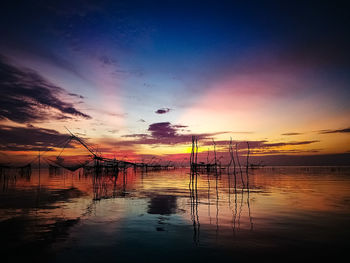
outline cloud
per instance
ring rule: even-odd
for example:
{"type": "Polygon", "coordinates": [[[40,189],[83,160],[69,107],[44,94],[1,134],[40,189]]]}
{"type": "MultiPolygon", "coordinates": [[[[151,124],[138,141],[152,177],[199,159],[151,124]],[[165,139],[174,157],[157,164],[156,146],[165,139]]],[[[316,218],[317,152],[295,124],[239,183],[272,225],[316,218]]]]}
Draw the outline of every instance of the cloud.
{"type": "Polygon", "coordinates": [[[8,119],[15,122],[22,123],[44,121],[50,119],[68,119],[75,117],[90,119],[91,117],[75,108],[73,104],[64,101],[59,97],[63,95],[80,96],[75,94],[66,92],[63,88],[56,86],[45,79],[35,71],[24,68],[18,68],[9,64],[7,60],[2,56],[0,54],[0,91],[1,95],[0,100],[0,119],[8,119]],[[55,113],[51,111],[52,109],[56,111],[55,113]]]}
{"type": "Polygon", "coordinates": [[[281,150],[264,149],[261,149],[253,151],[252,150],[251,154],[255,154],[259,155],[261,154],[265,155],[270,154],[295,154],[312,153],[317,153],[321,151],[323,149],[319,149],[301,150],[297,149],[281,150]]]}
{"type": "Polygon", "coordinates": [[[172,110],[169,108],[160,108],[162,109],[158,109],[158,110],[154,112],[157,114],[165,114],[169,112],[170,111],[172,110]]]}
{"type": "MultiPolygon", "coordinates": [[[[109,140],[104,142],[116,146],[133,147],[137,145],[154,145],[155,147],[161,145],[190,144],[192,140],[192,136],[196,136],[199,141],[199,147],[213,146],[212,138],[218,135],[228,133],[227,131],[212,133],[192,133],[184,132],[184,128],[189,128],[185,125],[173,124],[169,122],[150,123],[147,131],[150,133],[139,133],[123,135],[126,140],[109,140]]],[[[290,146],[306,145],[318,142],[317,140],[303,141],[281,142],[271,143],[266,140],[260,140],[258,141],[248,141],[250,149],[260,149],[260,151],[272,151],[272,149],[277,152],[276,148],[290,146]]],[[[218,149],[222,149],[230,145],[230,140],[217,140],[215,143],[218,149]]],[[[233,141],[233,144],[238,143],[238,147],[240,151],[247,149],[247,141],[233,141]]]]}
{"type": "MultiPolygon", "coordinates": [[[[239,148],[246,148],[247,146],[247,142],[249,143],[250,148],[260,148],[267,141],[263,140],[262,141],[233,141],[231,142],[235,145],[237,142],[239,148]]],[[[230,142],[229,140],[217,140],[219,141],[215,141],[215,145],[220,147],[223,146],[229,146],[230,142]]],[[[213,146],[213,141],[211,140],[207,140],[203,141],[199,141],[201,147],[201,145],[206,146],[213,146]]]]}
{"type": "Polygon", "coordinates": [[[350,127],[348,128],[341,129],[331,130],[323,130],[319,131],[319,134],[324,134],[339,133],[350,133],[350,127]]]}
{"type": "MultiPolygon", "coordinates": [[[[249,143],[249,147],[252,149],[257,148],[268,148],[277,147],[290,146],[305,145],[315,143],[320,141],[315,140],[311,141],[303,141],[289,142],[285,142],[269,143],[269,142],[265,140],[260,140],[262,141],[233,141],[233,144],[238,143],[238,145],[240,149],[246,149],[247,147],[247,142],[249,143]]],[[[229,140],[218,140],[220,141],[215,141],[216,146],[227,146],[231,143],[229,140]]],[[[214,145],[212,141],[205,140],[207,141],[200,142],[200,144],[205,146],[209,146],[214,145]]]]}
{"type": "Polygon", "coordinates": [[[211,139],[213,136],[227,132],[210,133],[192,134],[185,134],[181,133],[183,129],[189,127],[185,125],[174,125],[169,122],[161,122],[157,123],[150,124],[148,130],[152,134],[147,138],[143,137],[143,142],[141,139],[141,142],[149,144],[169,144],[169,145],[173,144],[188,143],[192,141],[192,136],[196,136],[200,140],[206,140],[211,139]],[[146,140],[151,139],[150,142],[146,140]]]}
{"type": "MultiPolygon", "coordinates": [[[[15,127],[3,125],[0,125],[0,149],[6,151],[45,151],[57,145],[58,143],[63,142],[69,138],[69,135],[63,134],[51,129],[38,128],[31,125],[24,127],[15,127]]],[[[74,147],[69,145],[66,147],[74,147]]]]}
{"type": "Polygon", "coordinates": [[[144,138],[150,136],[147,134],[127,134],[129,135],[124,135],[121,137],[130,138],[144,138]]]}
{"type": "Polygon", "coordinates": [[[301,135],[304,133],[293,132],[289,132],[291,133],[284,133],[280,135],[289,136],[301,135]]]}
{"type": "Polygon", "coordinates": [[[82,99],[84,99],[84,96],[73,93],[68,93],[68,95],[74,97],[82,99]]]}
{"type": "Polygon", "coordinates": [[[127,147],[139,145],[165,145],[186,144],[191,142],[192,136],[196,136],[200,140],[210,140],[213,136],[225,133],[227,132],[207,133],[196,134],[186,133],[187,134],[182,133],[184,129],[189,126],[177,124],[172,124],[168,122],[151,123],[148,128],[148,133],[127,134],[122,136],[124,138],[130,138],[130,140],[108,140],[108,142],[105,140],[104,142],[111,144],[119,146],[123,146],[127,147]]]}
{"type": "Polygon", "coordinates": [[[163,122],[159,123],[154,123],[150,125],[149,126],[148,131],[150,131],[152,135],[152,137],[159,138],[171,138],[176,136],[177,128],[172,125],[168,122],[163,122]]]}
{"type": "MultiPolygon", "coordinates": [[[[225,134],[230,132],[225,131],[213,133],[192,133],[187,130],[188,126],[179,124],[173,124],[169,122],[159,122],[150,124],[146,133],[139,133],[122,135],[120,139],[106,138],[101,141],[102,144],[107,144],[112,146],[110,150],[112,150],[116,147],[119,147],[123,149],[141,150],[137,147],[146,145],[154,147],[178,145],[186,145],[190,146],[192,140],[192,136],[196,136],[199,141],[199,147],[212,147],[213,143],[212,139],[218,135],[225,134]]],[[[279,153],[283,154],[290,153],[296,154],[297,153],[314,153],[319,152],[319,149],[304,150],[300,149],[286,149],[281,147],[291,146],[306,145],[315,143],[320,141],[315,140],[305,141],[279,142],[270,142],[266,140],[258,140],[256,141],[248,141],[252,154],[275,154],[279,153]]],[[[215,142],[217,151],[227,153],[230,140],[216,140],[215,142]]],[[[247,145],[247,141],[233,141],[233,145],[238,144],[238,149],[241,154],[246,154],[247,145]]]]}
{"type": "Polygon", "coordinates": [[[114,134],[120,131],[116,129],[112,129],[114,130],[108,130],[109,134],[110,133],[114,134]]]}
{"type": "Polygon", "coordinates": [[[321,142],[317,140],[313,140],[311,141],[306,141],[292,142],[288,142],[272,143],[264,143],[260,146],[265,147],[275,147],[290,146],[305,145],[314,143],[319,142],[321,142]]]}

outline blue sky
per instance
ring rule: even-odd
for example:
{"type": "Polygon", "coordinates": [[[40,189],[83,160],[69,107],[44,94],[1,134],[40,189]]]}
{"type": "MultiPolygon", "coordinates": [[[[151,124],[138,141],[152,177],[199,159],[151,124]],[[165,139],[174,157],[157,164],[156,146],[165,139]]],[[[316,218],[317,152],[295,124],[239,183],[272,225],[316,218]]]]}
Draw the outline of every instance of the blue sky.
{"type": "MultiPolygon", "coordinates": [[[[5,2],[0,12],[0,44],[3,67],[2,91],[6,95],[10,86],[8,82],[10,65],[24,74],[33,72],[50,83],[49,88],[58,87],[62,90],[53,94],[65,107],[56,107],[47,102],[39,117],[21,121],[9,118],[8,111],[16,112],[19,107],[0,109],[2,125],[27,127],[26,125],[63,132],[68,118],[71,129],[97,141],[107,139],[111,142],[120,140],[124,135],[143,134],[151,135],[150,125],[158,123],[171,123],[159,126],[171,129],[180,125],[188,127],[176,133],[216,134],[217,139],[233,136],[240,140],[267,140],[273,142],[319,141],[318,145],[309,145],[296,153],[343,153],[349,151],[343,144],[349,141],[348,132],[320,135],[321,130],[345,131],[349,126],[349,48],[350,40],[348,32],[349,20],[345,6],[340,3],[318,2],[243,1],[81,1],[26,1],[22,3],[11,1],[5,2]],[[67,111],[67,105],[91,118],[82,118],[67,111]],[[294,132],[301,135],[297,138],[280,135],[294,132]],[[162,114],[155,113],[160,109],[170,109],[162,114]],[[61,119],[52,117],[60,113],[61,119]]],[[[28,112],[42,105],[34,95],[19,93],[15,98],[34,102],[28,112]]],[[[150,151],[150,146],[140,145],[136,152],[150,151]]],[[[13,94],[3,98],[6,103],[13,100],[13,94]]],[[[156,153],[167,153],[170,149],[160,148],[156,153]]],[[[175,149],[180,152],[186,151],[184,146],[175,149]]]]}

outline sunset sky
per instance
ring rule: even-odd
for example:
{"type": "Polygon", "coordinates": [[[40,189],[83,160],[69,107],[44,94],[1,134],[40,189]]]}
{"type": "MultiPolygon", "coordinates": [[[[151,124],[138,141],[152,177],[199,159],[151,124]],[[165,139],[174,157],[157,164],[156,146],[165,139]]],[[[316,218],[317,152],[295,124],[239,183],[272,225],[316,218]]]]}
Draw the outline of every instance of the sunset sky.
{"type": "MultiPolygon", "coordinates": [[[[171,159],[176,157],[183,158],[189,151],[192,134],[199,137],[201,150],[206,151],[214,138],[220,150],[224,151],[230,138],[239,142],[243,154],[246,146],[245,141],[249,141],[254,155],[322,155],[343,154],[349,161],[350,145],[350,45],[348,8],[339,3],[332,4],[276,1],[150,1],[5,1],[0,10],[0,161],[28,158],[55,145],[68,136],[65,127],[85,139],[107,156],[132,159],[156,155],[171,159]]],[[[66,156],[78,151],[73,144],[65,152],[66,156]]]]}

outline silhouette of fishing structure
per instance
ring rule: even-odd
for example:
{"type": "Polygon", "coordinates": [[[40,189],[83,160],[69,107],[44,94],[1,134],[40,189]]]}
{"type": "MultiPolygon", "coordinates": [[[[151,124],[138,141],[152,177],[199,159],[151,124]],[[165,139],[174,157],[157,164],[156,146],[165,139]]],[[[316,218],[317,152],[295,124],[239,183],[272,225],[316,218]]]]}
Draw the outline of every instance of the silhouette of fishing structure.
{"type": "Polygon", "coordinates": [[[227,171],[228,181],[229,205],[232,210],[232,229],[234,234],[241,229],[241,215],[242,215],[244,200],[247,205],[250,229],[253,230],[253,219],[251,211],[250,198],[250,185],[249,170],[251,166],[249,163],[250,149],[249,141],[247,144],[247,148],[246,163],[244,168],[245,172],[244,175],[238,152],[238,146],[237,142],[233,147],[232,137],[228,147],[228,149],[230,160],[228,164],[224,165],[217,159],[215,142],[213,139],[214,156],[213,160],[209,162],[209,149],[207,156],[207,162],[198,162],[198,140],[194,135],[192,138],[192,145],[190,157],[190,179],[189,183],[191,214],[191,218],[193,225],[193,239],[195,244],[199,245],[199,234],[200,226],[198,214],[198,206],[199,202],[198,191],[198,177],[202,174],[207,174],[207,184],[208,190],[207,194],[208,204],[208,214],[211,225],[210,205],[211,207],[210,190],[210,176],[213,176],[215,180],[215,201],[216,213],[215,217],[216,233],[216,238],[218,238],[219,230],[219,201],[220,199],[218,187],[218,179],[221,177],[223,169],[227,171]],[[231,205],[231,184],[234,194],[234,209],[231,205]],[[247,193],[247,197],[245,201],[245,193],[247,193]]]}
{"type": "MultiPolygon", "coordinates": [[[[161,170],[174,169],[175,165],[170,161],[165,164],[154,162],[147,163],[143,162],[134,162],[123,160],[119,160],[115,158],[107,158],[103,156],[99,151],[92,146],[88,144],[85,140],[74,134],[66,128],[70,135],[67,138],[51,148],[47,151],[41,154],[41,157],[48,152],[55,148],[61,148],[59,154],[54,158],[45,158],[45,160],[49,165],[49,169],[53,170],[60,167],[68,170],[73,172],[81,168],[83,168],[88,171],[91,170],[95,170],[99,174],[103,174],[102,171],[106,173],[116,173],[127,170],[129,168],[140,169],[144,171],[150,171],[161,170]],[[71,160],[67,160],[61,156],[63,152],[68,146],[71,141],[75,141],[88,151],[90,159],[89,160],[72,162],[71,160]]],[[[40,163],[40,156],[34,159],[31,163],[32,163],[38,159],[40,163]]]]}
{"type": "Polygon", "coordinates": [[[191,167],[190,172],[190,180],[189,184],[190,198],[190,206],[191,210],[190,211],[193,228],[193,241],[195,245],[199,245],[200,233],[200,225],[198,213],[198,206],[199,202],[198,193],[198,173],[197,168],[198,168],[195,164],[197,163],[198,153],[198,141],[193,135],[192,140],[192,147],[190,159],[190,163],[191,167]]]}
{"type": "Polygon", "coordinates": [[[262,165],[250,164],[249,162],[250,150],[250,146],[248,141],[247,143],[246,166],[241,165],[240,158],[238,152],[238,144],[236,141],[235,150],[233,146],[232,137],[228,147],[228,154],[230,161],[226,164],[222,164],[221,160],[224,156],[217,157],[216,144],[214,140],[212,140],[213,144],[213,151],[214,157],[209,161],[209,148],[207,155],[207,162],[198,162],[198,140],[194,135],[192,138],[192,148],[190,158],[190,169],[200,173],[209,173],[219,175],[225,170],[229,173],[232,167],[233,169],[233,174],[235,177],[235,185],[236,183],[236,176],[237,174],[236,169],[238,169],[240,176],[241,182],[244,188],[246,183],[249,184],[249,170],[252,167],[256,168],[258,167],[262,167],[262,165]],[[244,181],[243,170],[247,171],[246,172],[246,182],[244,181]],[[233,156],[236,155],[236,157],[233,156]]]}
{"type": "Polygon", "coordinates": [[[0,183],[2,187],[2,190],[5,191],[8,189],[9,185],[15,185],[17,180],[17,177],[24,178],[28,181],[30,180],[32,172],[30,163],[24,166],[17,166],[1,165],[0,168],[0,183]]]}
{"type": "Polygon", "coordinates": [[[145,162],[134,162],[103,157],[100,152],[80,137],[72,133],[69,129],[65,127],[69,134],[69,136],[47,150],[41,153],[28,163],[22,166],[17,166],[9,164],[0,164],[0,177],[6,169],[17,169],[24,174],[31,174],[30,171],[33,163],[38,163],[40,168],[40,163],[43,158],[46,161],[51,171],[59,168],[63,168],[72,172],[82,168],[86,170],[95,170],[99,175],[102,170],[109,173],[110,172],[114,173],[127,170],[128,168],[139,169],[146,172],[149,171],[153,171],[175,169],[176,167],[172,161],[168,161],[162,164],[159,160],[158,162],[152,159],[149,163],[145,162]],[[75,141],[88,151],[90,159],[83,161],[72,161],[71,158],[66,158],[62,157],[62,154],[72,141],[75,141]],[[53,158],[52,157],[48,158],[44,157],[47,153],[55,149],[60,149],[59,154],[53,158]]]}

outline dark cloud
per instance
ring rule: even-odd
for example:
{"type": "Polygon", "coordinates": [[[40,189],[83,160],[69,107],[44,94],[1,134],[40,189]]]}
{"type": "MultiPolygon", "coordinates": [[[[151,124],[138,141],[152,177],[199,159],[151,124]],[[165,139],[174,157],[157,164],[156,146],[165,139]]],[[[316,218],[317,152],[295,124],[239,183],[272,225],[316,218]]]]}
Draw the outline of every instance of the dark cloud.
{"type": "MultiPolygon", "coordinates": [[[[78,110],[70,103],[62,101],[59,97],[62,95],[67,94],[64,89],[54,85],[45,79],[36,72],[30,69],[20,68],[10,65],[4,57],[0,55],[0,91],[1,95],[0,100],[0,119],[8,119],[12,121],[20,123],[44,121],[50,119],[69,119],[73,117],[79,117],[87,119],[91,118],[89,115],[85,114],[78,110]],[[59,111],[54,115],[48,111],[52,109],[59,111]]],[[[72,93],[67,93],[71,96],[80,96],[72,93]]]]}
{"type": "Polygon", "coordinates": [[[133,140],[108,141],[107,143],[120,146],[124,146],[147,145],[154,145],[156,146],[161,144],[166,145],[183,144],[190,143],[192,139],[192,136],[196,136],[200,140],[210,140],[213,136],[225,133],[227,132],[207,133],[195,134],[189,133],[183,134],[183,129],[188,127],[185,125],[180,125],[178,124],[174,125],[169,122],[161,122],[159,123],[154,123],[149,125],[148,131],[150,134],[143,133],[123,135],[122,138],[133,138],[133,140]]]}
{"type": "MultiPolygon", "coordinates": [[[[59,143],[64,141],[69,138],[69,135],[63,134],[51,129],[38,128],[31,125],[29,125],[26,127],[15,127],[3,125],[0,125],[0,149],[6,151],[45,151],[55,146],[59,143]]],[[[72,147],[71,145],[66,147],[72,147]]]]}
{"type": "Polygon", "coordinates": [[[319,134],[324,134],[339,133],[350,133],[350,127],[348,128],[343,129],[329,130],[323,130],[319,131],[319,134]]]}
{"type": "Polygon", "coordinates": [[[306,141],[292,142],[288,142],[272,143],[264,143],[260,146],[265,147],[275,147],[290,146],[305,145],[315,143],[320,141],[317,140],[314,140],[310,141],[306,141]]]}
{"type": "Polygon", "coordinates": [[[82,99],[84,99],[84,96],[73,93],[68,93],[68,95],[74,97],[82,99]]]}
{"type": "Polygon", "coordinates": [[[164,114],[169,112],[170,111],[172,110],[169,108],[160,108],[162,109],[158,109],[158,110],[154,112],[157,114],[164,114]]]}
{"type": "Polygon", "coordinates": [[[288,136],[301,135],[304,133],[291,132],[289,133],[284,133],[280,135],[288,136]]]}
{"type": "MultiPolygon", "coordinates": [[[[286,142],[270,143],[265,140],[260,140],[262,141],[232,141],[233,145],[234,144],[238,143],[239,149],[243,149],[247,148],[247,142],[249,143],[249,147],[252,149],[257,148],[270,148],[275,147],[292,146],[303,145],[315,143],[320,141],[315,140],[309,141],[286,142]]],[[[229,140],[218,140],[220,141],[215,141],[216,146],[227,146],[231,143],[230,142],[229,140]]],[[[200,144],[205,146],[209,146],[213,145],[213,141],[204,140],[206,141],[200,142],[200,144]]]]}
{"type": "Polygon", "coordinates": [[[129,135],[124,135],[121,137],[130,138],[144,138],[150,136],[147,134],[127,134],[129,135]]]}
{"type": "Polygon", "coordinates": [[[167,144],[171,144],[186,143],[191,142],[192,138],[192,136],[196,136],[199,140],[204,139],[210,139],[212,136],[223,133],[225,132],[217,133],[213,133],[191,134],[185,134],[179,133],[184,130],[182,129],[188,127],[184,125],[174,125],[169,122],[161,122],[159,123],[154,123],[150,125],[149,126],[148,131],[151,132],[151,137],[155,144],[158,140],[158,143],[167,144]]]}
{"type": "MultiPolygon", "coordinates": [[[[143,133],[123,135],[122,138],[130,138],[130,140],[108,141],[108,143],[121,146],[150,145],[159,145],[190,144],[192,140],[192,136],[196,136],[198,138],[200,146],[213,146],[212,138],[217,135],[224,134],[230,132],[205,133],[197,134],[184,132],[185,125],[173,124],[169,122],[161,122],[157,123],[149,124],[148,132],[151,134],[143,133]]],[[[271,148],[275,148],[287,146],[291,146],[306,145],[318,142],[317,140],[303,141],[284,142],[270,143],[266,140],[261,140],[259,141],[248,141],[250,149],[258,149],[266,151],[272,151],[271,148]]],[[[231,140],[219,140],[214,142],[219,150],[229,146],[231,140]]],[[[237,143],[240,151],[247,149],[247,141],[233,141],[233,145],[237,143]]],[[[301,150],[295,150],[299,152],[301,150]]]]}
{"type": "Polygon", "coordinates": [[[139,119],[138,122],[147,122],[143,119],[139,119]]]}
{"type": "Polygon", "coordinates": [[[165,138],[163,137],[170,138],[168,137],[172,138],[176,136],[177,128],[172,125],[168,122],[162,122],[160,123],[154,123],[150,125],[148,131],[150,131],[152,135],[152,137],[157,138],[165,138]]]}
{"type": "Polygon", "coordinates": [[[270,154],[295,154],[312,153],[316,153],[320,152],[321,149],[317,149],[303,150],[296,149],[282,150],[274,150],[266,149],[262,149],[260,150],[256,150],[251,152],[251,154],[265,154],[263,155],[270,154]]]}
{"type": "MultiPolygon", "coordinates": [[[[235,146],[236,142],[239,148],[247,148],[247,142],[249,143],[250,148],[258,148],[262,147],[263,144],[267,142],[268,141],[263,140],[261,141],[237,141],[233,140],[232,142],[235,146]]],[[[220,147],[223,146],[229,146],[230,142],[229,140],[217,140],[219,141],[215,141],[215,145],[220,147]]],[[[200,145],[207,146],[211,146],[213,145],[213,141],[211,140],[208,140],[204,141],[200,141],[200,145]]]]}

